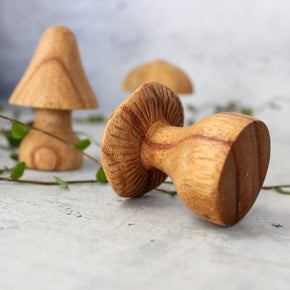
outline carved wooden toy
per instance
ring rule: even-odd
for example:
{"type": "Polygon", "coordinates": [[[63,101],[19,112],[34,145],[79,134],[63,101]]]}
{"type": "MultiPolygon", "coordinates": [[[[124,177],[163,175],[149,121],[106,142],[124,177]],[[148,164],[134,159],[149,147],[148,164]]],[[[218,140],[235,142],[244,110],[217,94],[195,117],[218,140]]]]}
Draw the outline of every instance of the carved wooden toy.
{"type": "MultiPolygon", "coordinates": [[[[45,130],[66,140],[72,143],[77,143],[78,140],[72,129],[71,122],[71,110],[80,109],[90,109],[99,107],[96,99],[87,79],[81,63],[76,40],[74,35],[68,28],[60,26],[53,26],[46,30],[25,73],[12,94],[9,101],[12,104],[36,108],[36,118],[33,126],[45,130]]],[[[75,169],[81,166],[82,162],[82,154],[75,149],[55,139],[34,130],[30,131],[20,144],[19,160],[26,162],[26,167],[44,170],[64,170],[75,169]]]]}
{"type": "Polygon", "coordinates": [[[142,84],[148,81],[152,81],[159,82],[165,85],[171,89],[175,92],[179,94],[189,94],[193,93],[193,86],[188,76],[180,69],[173,65],[161,60],[155,60],[155,61],[142,65],[132,70],[125,78],[122,85],[123,90],[129,91],[133,91],[136,89],[142,84]]]}
{"type": "Polygon", "coordinates": [[[255,201],[262,186],[268,167],[270,152],[270,138],[266,125],[259,120],[249,116],[233,113],[220,113],[205,118],[192,126],[183,128],[183,108],[177,95],[164,85],[150,81],[139,87],[130,98],[121,104],[115,111],[107,123],[102,142],[102,162],[105,173],[111,186],[118,195],[124,197],[132,197],[141,196],[161,184],[168,175],[172,180],[181,199],[188,208],[201,217],[213,223],[225,226],[229,226],[235,224],[245,216],[255,201]]]}

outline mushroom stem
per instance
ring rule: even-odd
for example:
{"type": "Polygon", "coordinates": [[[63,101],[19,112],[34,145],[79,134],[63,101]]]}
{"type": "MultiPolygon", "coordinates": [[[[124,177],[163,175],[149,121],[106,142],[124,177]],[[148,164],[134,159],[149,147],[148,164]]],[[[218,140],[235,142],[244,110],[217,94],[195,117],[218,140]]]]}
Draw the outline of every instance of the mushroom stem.
{"type": "Polygon", "coordinates": [[[71,122],[71,111],[69,110],[61,110],[41,109],[36,109],[36,115],[35,120],[33,124],[34,127],[42,129],[45,129],[56,136],[63,137],[65,136],[68,141],[70,142],[74,142],[78,141],[72,129],[71,122]]]}
{"type": "MultiPolygon", "coordinates": [[[[19,160],[25,162],[27,167],[43,170],[66,170],[79,168],[82,163],[82,153],[69,145],[34,130],[31,130],[23,140],[20,145],[19,160]]],[[[78,139],[72,130],[71,121],[71,110],[36,109],[36,118],[34,122],[33,127],[44,130],[73,144],[77,143],[78,139]]]]}
{"type": "Polygon", "coordinates": [[[166,174],[171,178],[180,197],[188,208],[200,216],[215,223],[226,226],[233,225],[245,216],[255,201],[263,182],[266,173],[269,160],[269,138],[266,126],[261,122],[253,118],[236,114],[215,114],[189,127],[174,127],[163,121],[156,122],[146,134],[141,147],[141,162],[146,170],[158,169],[166,174]]]}

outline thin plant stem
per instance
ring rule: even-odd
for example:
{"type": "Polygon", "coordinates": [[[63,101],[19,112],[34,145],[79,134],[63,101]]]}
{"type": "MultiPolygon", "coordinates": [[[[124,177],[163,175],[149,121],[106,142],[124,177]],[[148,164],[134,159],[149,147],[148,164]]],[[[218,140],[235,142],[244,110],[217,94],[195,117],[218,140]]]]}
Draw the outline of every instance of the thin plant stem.
{"type": "MultiPolygon", "coordinates": [[[[43,185],[58,185],[60,184],[56,182],[42,181],[28,180],[20,179],[14,179],[7,177],[0,177],[0,181],[14,182],[21,183],[25,183],[43,185]]],[[[72,184],[91,183],[99,183],[99,181],[94,179],[95,180],[80,180],[64,181],[68,184],[72,184]]],[[[290,185],[274,185],[272,186],[263,186],[262,189],[267,190],[278,189],[285,188],[289,188],[290,186],[290,185]]],[[[155,188],[154,190],[164,193],[172,195],[176,195],[178,193],[175,191],[167,190],[159,188],[155,188]]],[[[172,184],[172,182],[170,181],[166,181],[162,183],[172,184]]],[[[14,168],[8,168],[4,170],[6,171],[10,171],[14,168]]],[[[288,192],[285,194],[289,194],[288,192]]]]}
{"type": "Polygon", "coordinates": [[[0,145],[0,149],[6,150],[11,152],[12,153],[16,153],[16,150],[15,150],[8,146],[2,145],[0,145]]]}
{"type": "Polygon", "coordinates": [[[101,148],[101,143],[97,141],[89,134],[85,132],[79,131],[75,131],[74,133],[78,135],[83,135],[87,137],[88,139],[89,137],[89,140],[97,146],[101,148]]]}
{"type": "MultiPolygon", "coordinates": [[[[42,185],[58,185],[60,184],[56,182],[40,181],[30,180],[18,179],[14,179],[6,177],[0,177],[0,181],[16,182],[21,183],[26,183],[42,185]]],[[[97,183],[100,181],[96,180],[75,180],[71,181],[64,181],[68,184],[72,184],[89,183],[97,183]]]]}
{"type": "Polygon", "coordinates": [[[171,191],[159,188],[155,188],[154,190],[168,194],[173,195],[174,195],[178,192],[174,191],[171,191]]]}
{"type": "MultiPolygon", "coordinates": [[[[286,185],[278,185],[266,186],[262,186],[261,190],[262,189],[267,190],[279,188],[283,187],[288,188],[290,187],[290,184],[286,185]]],[[[173,184],[173,182],[171,181],[164,181],[163,183],[169,184],[173,184]]]]}
{"type": "Polygon", "coordinates": [[[284,188],[282,187],[287,188],[289,188],[290,187],[289,183],[288,185],[279,185],[267,186],[263,186],[262,189],[267,190],[275,189],[280,188],[284,188]]]}
{"type": "Polygon", "coordinates": [[[0,174],[4,174],[6,172],[10,172],[16,167],[9,168],[5,166],[4,168],[0,169],[0,174]]]}
{"type": "Polygon", "coordinates": [[[162,183],[169,184],[173,184],[173,182],[171,181],[165,181],[162,183]]]}
{"type": "Polygon", "coordinates": [[[92,156],[79,149],[72,143],[57,136],[52,134],[52,133],[46,131],[35,127],[31,125],[24,123],[12,118],[2,115],[0,115],[0,118],[5,119],[13,123],[18,123],[24,126],[42,133],[47,135],[51,137],[56,139],[72,148],[76,149],[77,150],[87,157],[94,161],[98,164],[101,165],[101,162],[92,156]]]}

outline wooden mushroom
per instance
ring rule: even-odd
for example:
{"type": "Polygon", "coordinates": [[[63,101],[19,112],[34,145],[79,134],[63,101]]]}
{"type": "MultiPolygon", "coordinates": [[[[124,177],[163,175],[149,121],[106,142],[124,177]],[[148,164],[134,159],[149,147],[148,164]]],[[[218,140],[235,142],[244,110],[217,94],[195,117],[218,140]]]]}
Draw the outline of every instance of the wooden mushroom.
{"type": "Polygon", "coordinates": [[[176,93],[181,94],[189,94],[193,93],[193,86],[188,76],[180,69],[173,65],[161,60],[155,60],[155,61],[142,65],[134,69],[127,75],[123,81],[122,86],[123,90],[129,91],[133,91],[136,89],[142,84],[148,81],[153,81],[162,83],[168,87],[176,93]]]}
{"type": "MultiPolygon", "coordinates": [[[[95,96],[88,82],[81,63],[76,40],[74,35],[68,28],[60,26],[53,26],[46,30],[25,73],[12,94],[9,101],[12,104],[36,108],[36,118],[33,126],[42,129],[62,138],[72,143],[77,143],[78,140],[72,129],[71,120],[71,110],[80,109],[88,109],[97,108],[98,106],[95,96]]],[[[82,162],[82,154],[75,149],[55,139],[34,130],[30,131],[20,144],[19,160],[25,162],[27,167],[43,170],[64,170],[75,169],[81,166],[82,162]]]]}
{"type": "Polygon", "coordinates": [[[249,116],[233,113],[221,113],[210,116],[189,127],[183,127],[183,108],[177,95],[164,85],[150,81],[139,87],[130,98],[121,104],[115,111],[107,123],[102,140],[102,162],[104,170],[109,182],[114,190],[119,196],[126,197],[141,196],[162,183],[168,175],[172,180],[181,199],[187,207],[201,217],[213,223],[225,226],[229,226],[235,224],[245,216],[255,201],[262,186],[268,167],[270,151],[270,140],[268,130],[265,124],[259,120],[249,116]]]}

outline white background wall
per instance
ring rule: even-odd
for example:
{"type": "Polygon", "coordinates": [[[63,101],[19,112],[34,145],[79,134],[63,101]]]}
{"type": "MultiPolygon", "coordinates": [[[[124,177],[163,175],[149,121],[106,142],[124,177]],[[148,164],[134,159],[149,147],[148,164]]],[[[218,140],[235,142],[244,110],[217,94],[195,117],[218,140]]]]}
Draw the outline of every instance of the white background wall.
{"type": "MultiPolygon", "coordinates": [[[[183,68],[193,80],[197,91],[194,97],[184,101],[198,104],[209,101],[220,103],[239,98],[244,104],[255,106],[274,96],[290,97],[290,2],[285,0],[218,0],[171,0],[131,0],[107,1],[95,0],[79,1],[53,0],[49,1],[31,0],[0,0],[0,90],[1,100],[7,99],[25,70],[44,30],[51,25],[66,25],[74,31],[78,40],[80,52],[87,75],[99,101],[101,111],[112,112],[119,103],[128,97],[128,93],[121,91],[120,87],[122,79],[128,71],[137,65],[158,58],[164,59],[183,68]]],[[[288,129],[290,106],[283,103],[283,111],[267,113],[267,120],[271,125],[288,129]]],[[[262,113],[257,117],[263,117],[262,113]]]]}

